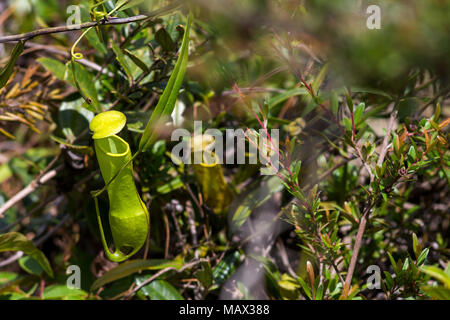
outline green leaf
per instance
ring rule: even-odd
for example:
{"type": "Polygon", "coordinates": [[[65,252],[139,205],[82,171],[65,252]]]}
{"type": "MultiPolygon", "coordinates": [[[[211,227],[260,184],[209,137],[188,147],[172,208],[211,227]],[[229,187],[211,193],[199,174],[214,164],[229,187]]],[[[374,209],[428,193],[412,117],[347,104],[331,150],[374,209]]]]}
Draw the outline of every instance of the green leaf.
{"type": "Polygon", "coordinates": [[[36,59],[45,69],[54,74],[54,75],[57,79],[62,81],[66,81],[66,76],[65,78],[66,72],[66,66],[62,63],[56,59],[43,57],[43,58],[36,59]]]}
{"type": "Polygon", "coordinates": [[[112,48],[115,54],[116,54],[116,58],[120,65],[121,65],[125,72],[128,77],[129,81],[131,82],[133,78],[133,71],[131,67],[125,57],[124,53],[123,53],[121,48],[114,42],[112,44],[112,48]]]}
{"type": "Polygon", "coordinates": [[[434,115],[433,116],[432,121],[434,122],[438,122],[440,114],[441,114],[441,105],[442,104],[438,103],[437,104],[434,115]]]}
{"type": "Polygon", "coordinates": [[[124,0],[126,1],[124,2],[129,1],[128,3],[123,5],[118,11],[123,11],[138,5],[146,0],[124,0]]]}
{"type": "Polygon", "coordinates": [[[300,171],[302,162],[300,161],[302,160],[298,160],[293,163],[295,165],[292,171],[293,173],[294,178],[298,181],[300,171]]]}
{"type": "Polygon", "coordinates": [[[438,268],[434,266],[423,266],[419,269],[423,272],[438,280],[443,283],[446,287],[450,289],[450,277],[449,275],[445,273],[445,271],[438,268]]]}
{"type": "Polygon", "coordinates": [[[334,115],[337,115],[339,107],[339,98],[336,92],[334,91],[332,91],[330,97],[330,106],[331,110],[334,115]]]}
{"type": "Polygon", "coordinates": [[[450,300],[450,289],[440,286],[432,287],[434,286],[422,286],[421,289],[428,295],[435,299],[442,300],[450,300]]]}
{"type": "Polygon", "coordinates": [[[398,117],[399,121],[404,121],[405,117],[410,117],[416,113],[419,108],[420,102],[419,98],[413,97],[409,97],[407,98],[401,99],[399,103],[398,104],[398,117]]]}
{"type": "Polygon", "coordinates": [[[114,8],[115,10],[113,11],[123,11],[133,7],[143,2],[145,0],[119,0],[116,4],[114,8]]]}
{"type": "Polygon", "coordinates": [[[312,299],[311,289],[309,287],[305,281],[300,277],[297,278],[297,279],[304,291],[310,300],[311,299],[312,299]]]}
{"type": "Polygon", "coordinates": [[[385,92],[384,91],[371,88],[361,87],[352,86],[351,89],[352,93],[365,93],[378,95],[383,96],[389,99],[389,100],[393,100],[392,96],[385,92]]]}
{"type": "Polygon", "coordinates": [[[31,274],[36,275],[40,275],[43,271],[42,267],[40,265],[36,260],[29,256],[26,256],[21,258],[18,262],[21,268],[25,271],[31,274]]]}
{"type": "Polygon", "coordinates": [[[145,150],[156,140],[154,126],[164,118],[170,116],[174,108],[185,73],[186,73],[188,60],[189,38],[190,30],[192,22],[192,13],[189,17],[183,39],[180,54],[172,74],[170,77],[166,87],[158,103],[147,124],[139,144],[139,150],[143,152],[145,150]]]}
{"type": "Polygon", "coordinates": [[[322,300],[324,291],[324,287],[322,283],[320,283],[317,289],[315,300],[322,300]]]}
{"type": "Polygon", "coordinates": [[[409,258],[406,258],[402,267],[402,271],[407,271],[409,268],[409,258]]]}
{"type": "Polygon", "coordinates": [[[83,300],[88,294],[88,293],[80,289],[72,288],[70,288],[65,285],[53,285],[46,288],[45,289],[43,293],[43,299],[48,300],[83,300]]]}
{"type": "Polygon", "coordinates": [[[114,281],[125,277],[139,271],[144,270],[158,270],[168,268],[180,269],[182,266],[182,262],[179,260],[173,260],[154,259],[150,260],[131,260],[127,261],[112,269],[107,272],[101,277],[94,282],[91,287],[91,291],[99,288],[109,283],[114,281]]]}
{"type": "Polygon", "coordinates": [[[24,49],[24,43],[23,41],[19,41],[13,49],[9,60],[6,65],[2,68],[0,70],[0,89],[4,87],[5,86],[14,70],[14,66],[19,56],[20,56],[24,49]]]}
{"type": "MultiPolygon", "coordinates": [[[[100,27],[96,27],[95,29],[92,29],[86,33],[85,37],[92,47],[98,50],[102,55],[106,55],[108,52],[104,44],[101,40],[99,36],[99,33],[101,36],[101,31],[99,31],[100,27]]],[[[88,5],[82,3],[80,7],[81,7],[81,20],[84,21],[89,21],[92,19],[88,8],[88,5]]]]}
{"type": "MultiPolygon", "coordinates": [[[[160,279],[152,281],[148,284],[139,289],[139,293],[140,293],[148,297],[152,300],[185,300],[176,289],[168,282],[164,280],[158,280],[160,279]]],[[[139,285],[152,276],[150,275],[136,277],[136,284],[139,285]]]]}
{"type": "Polygon", "coordinates": [[[58,110],[58,114],[57,118],[58,122],[58,130],[61,130],[61,135],[65,136],[66,139],[71,142],[77,137],[84,131],[89,128],[89,124],[95,115],[94,113],[83,106],[86,105],[85,101],[81,98],[71,101],[63,101],[58,110]]]}
{"type": "MultiPolygon", "coordinates": [[[[8,163],[4,163],[6,164],[0,165],[0,184],[7,180],[8,179],[13,175],[13,173],[8,163]]],[[[2,202],[1,200],[0,202],[2,202]]]]}
{"type": "Polygon", "coordinates": [[[354,116],[355,125],[358,125],[360,122],[361,117],[363,114],[365,109],[365,105],[364,103],[360,103],[357,107],[355,111],[354,116]]]}
{"type": "Polygon", "coordinates": [[[317,93],[319,90],[328,72],[329,66],[329,64],[324,64],[323,66],[317,75],[314,79],[312,84],[313,90],[317,93]]]}
{"type": "Polygon", "coordinates": [[[114,7],[115,11],[122,9],[124,5],[125,5],[131,0],[118,0],[115,5],[114,7]]]}
{"type": "Polygon", "coordinates": [[[403,264],[402,259],[399,259],[397,262],[396,268],[395,271],[396,269],[396,274],[397,276],[401,276],[403,274],[402,271],[403,270],[402,267],[404,266],[404,262],[403,264]]]}
{"type": "Polygon", "coordinates": [[[101,42],[98,34],[96,31],[96,29],[91,29],[91,30],[87,32],[85,36],[88,41],[91,45],[93,47],[97,49],[101,54],[105,55],[108,53],[106,48],[104,44],[101,42]]]}
{"type": "Polygon", "coordinates": [[[280,293],[283,299],[290,300],[297,300],[299,297],[299,290],[300,286],[297,280],[287,274],[282,274],[281,279],[276,283],[278,284],[280,293]]]}
{"type": "Polygon", "coordinates": [[[420,254],[421,248],[420,249],[417,236],[414,232],[412,235],[413,241],[413,250],[415,254],[416,258],[418,258],[420,254]]]}
{"type": "Polygon", "coordinates": [[[151,113],[150,111],[145,112],[139,111],[124,111],[125,116],[126,114],[127,120],[127,124],[134,124],[135,126],[143,131],[144,127],[142,123],[146,123],[150,117],[151,113]]]}
{"type": "Polygon", "coordinates": [[[225,283],[225,282],[234,272],[236,268],[240,261],[240,256],[241,258],[240,252],[237,250],[232,253],[226,255],[224,259],[223,259],[214,267],[213,272],[213,279],[214,283],[221,285],[225,283]]]}
{"type": "Polygon", "coordinates": [[[102,111],[98,98],[93,76],[80,64],[72,60],[70,61],[73,81],[75,82],[76,86],[80,93],[87,103],[86,108],[90,111],[98,113],[102,111]]]}
{"type": "Polygon", "coordinates": [[[272,98],[267,101],[267,103],[269,110],[280,103],[290,98],[291,97],[301,95],[305,95],[309,92],[304,88],[297,88],[295,89],[289,90],[280,94],[279,94],[272,98]]]}
{"type": "Polygon", "coordinates": [[[418,266],[422,265],[425,261],[427,257],[429,252],[429,248],[425,248],[421,253],[417,259],[417,264],[418,266]]]}
{"type": "Polygon", "coordinates": [[[354,112],[354,104],[352,99],[348,91],[344,94],[346,95],[347,104],[349,108],[352,113],[354,112]]]}
{"type": "Polygon", "coordinates": [[[53,277],[53,272],[51,268],[50,264],[44,254],[30,241],[23,235],[14,231],[9,233],[0,235],[0,252],[7,251],[21,251],[35,259],[41,266],[44,271],[51,277],[53,277]]]}
{"type": "Polygon", "coordinates": [[[184,182],[182,180],[180,176],[178,176],[176,177],[167,183],[161,186],[157,187],[157,192],[161,194],[166,194],[171,192],[184,186],[184,182]]]}
{"type": "Polygon", "coordinates": [[[16,280],[19,276],[17,273],[9,272],[0,272],[0,285],[2,285],[9,282],[16,280]]]}
{"type": "Polygon", "coordinates": [[[204,288],[208,288],[212,285],[213,281],[213,276],[211,267],[208,262],[205,262],[201,264],[201,269],[196,272],[195,276],[200,282],[204,288]]]}
{"type": "Polygon", "coordinates": [[[128,50],[126,49],[123,50],[123,51],[133,62],[135,64],[143,71],[146,73],[149,73],[150,71],[149,67],[146,65],[144,61],[143,61],[137,56],[128,50]]]}
{"type": "Polygon", "coordinates": [[[167,32],[165,28],[161,28],[156,32],[155,36],[155,40],[162,46],[163,51],[168,52],[175,50],[176,46],[168,32],[167,32]]]}
{"type": "Polygon", "coordinates": [[[397,263],[396,263],[394,258],[392,257],[391,253],[388,252],[388,254],[389,258],[394,270],[395,274],[397,274],[397,263]]]}
{"type": "Polygon", "coordinates": [[[410,163],[412,163],[416,161],[417,159],[417,154],[416,147],[413,145],[411,145],[409,150],[408,152],[408,156],[410,159],[410,163]]]}
{"type": "Polygon", "coordinates": [[[388,290],[390,290],[394,285],[394,281],[390,273],[386,271],[384,271],[385,276],[386,278],[386,282],[388,290]]]}

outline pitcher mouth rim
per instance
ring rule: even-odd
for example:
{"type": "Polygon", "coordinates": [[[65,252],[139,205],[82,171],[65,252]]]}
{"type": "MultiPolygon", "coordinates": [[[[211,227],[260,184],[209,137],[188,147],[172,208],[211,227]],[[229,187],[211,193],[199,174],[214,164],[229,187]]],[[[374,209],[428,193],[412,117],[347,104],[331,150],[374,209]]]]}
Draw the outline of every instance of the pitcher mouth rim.
{"type": "Polygon", "coordinates": [[[114,153],[107,151],[99,144],[98,147],[107,155],[113,157],[122,157],[129,153],[130,152],[130,148],[128,143],[123,139],[120,137],[116,135],[112,135],[101,139],[96,139],[99,140],[111,138],[114,138],[119,140],[126,148],[126,149],[124,152],[120,153],[114,153]]]}

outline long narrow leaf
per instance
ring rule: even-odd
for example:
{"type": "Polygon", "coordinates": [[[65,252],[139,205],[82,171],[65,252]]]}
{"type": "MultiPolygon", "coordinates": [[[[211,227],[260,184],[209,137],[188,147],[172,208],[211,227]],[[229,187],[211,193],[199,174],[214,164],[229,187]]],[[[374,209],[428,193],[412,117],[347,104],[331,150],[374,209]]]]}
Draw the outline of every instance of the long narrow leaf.
{"type": "Polygon", "coordinates": [[[190,29],[192,21],[192,13],[188,19],[187,25],[185,31],[179,56],[172,74],[164,91],[150,119],[147,124],[139,145],[139,150],[143,151],[149,147],[156,139],[154,128],[155,124],[163,118],[168,116],[172,113],[187,68],[188,59],[189,37],[190,29]]]}
{"type": "Polygon", "coordinates": [[[23,41],[19,41],[14,48],[12,52],[9,60],[5,66],[1,69],[0,70],[0,89],[5,86],[13,72],[15,63],[23,51],[24,49],[24,43],[23,41]]]}
{"type": "Polygon", "coordinates": [[[142,270],[159,270],[167,268],[181,269],[182,265],[182,261],[178,260],[171,260],[153,259],[151,260],[130,260],[123,263],[105,273],[104,275],[99,278],[95,280],[91,287],[91,290],[95,290],[107,284],[142,270]]]}
{"type": "Polygon", "coordinates": [[[45,272],[51,277],[53,277],[53,271],[48,260],[41,250],[38,249],[31,241],[26,238],[23,234],[15,232],[11,232],[9,233],[0,235],[0,252],[7,251],[21,251],[28,255],[37,261],[45,272]]]}

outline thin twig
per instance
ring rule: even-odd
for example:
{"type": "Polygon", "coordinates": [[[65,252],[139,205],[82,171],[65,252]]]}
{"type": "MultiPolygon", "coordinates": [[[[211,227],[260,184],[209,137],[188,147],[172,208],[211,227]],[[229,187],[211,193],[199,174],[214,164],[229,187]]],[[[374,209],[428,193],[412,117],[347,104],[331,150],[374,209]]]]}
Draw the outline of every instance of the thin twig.
{"type": "Polygon", "coordinates": [[[356,141],[355,142],[352,138],[353,145],[354,143],[354,148],[364,167],[368,173],[369,174],[370,184],[371,185],[374,180],[375,177],[373,173],[371,168],[364,158],[359,147],[357,146],[356,141]]]}
{"type": "Polygon", "coordinates": [[[48,239],[51,235],[52,235],[70,218],[70,214],[65,214],[67,215],[64,215],[59,223],[47,233],[36,241],[36,242],[33,243],[37,246],[38,246],[48,239]]]}
{"type": "Polygon", "coordinates": [[[299,277],[298,276],[292,268],[292,267],[289,262],[289,258],[288,258],[286,250],[282,240],[280,239],[282,238],[278,238],[276,242],[276,246],[277,248],[282,262],[291,276],[295,278],[299,277]]]}
{"type": "MultiPolygon", "coordinates": [[[[16,225],[22,222],[23,220],[32,215],[36,212],[44,208],[51,203],[58,200],[59,198],[63,196],[64,195],[53,194],[50,198],[46,199],[39,204],[39,205],[32,209],[26,214],[15,221],[9,225],[1,229],[0,228],[0,233],[2,233],[6,232],[12,228],[16,225]]],[[[74,185],[72,189],[74,190],[76,189],[90,180],[97,174],[99,173],[99,170],[96,170],[75,184],[74,185]]]]}
{"type": "MultiPolygon", "coordinates": [[[[175,227],[176,233],[178,240],[181,244],[181,246],[184,246],[185,241],[181,231],[181,229],[177,220],[177,218],[175,212],[175,205],[171,205],[171,216],[173,220],[175,227]]],[[[164,212],[165,212],[164,208],[163,211],[164,212]]]]}
{"type": "Polygon", "coordinates": [[[170,242],[170,228],[168,219],[167,215],[164,210],[163,213],[163,218],[165,226],[166,239],[165,244],[164,259],[168,259],[169,248],[170,242]]]}
{"type": "Polygon", "coordinates": [[[336,262],[331,259],[329,259],[329,262],[333,268],[338,277],[343,285],[344,287],[345,283],[345,282],[337,266],[336,262]]]}
{"type": "Polygon", "coordinates": [[[11,264],[16,261],[20,259],[24,254],[24,252],[23,251],[19,251],[7,259],[3,261],[0,262],[0,268],[1,268],[10,264],[11,264]]]}
{"type": "Polygon", "coordinates": [[[342,295],[346,300],[350,289],[351,282],[356,265],[357,260],[363,237],[369,213],[373,206],[374,206],[375,202],[371,202],[371,203],[367,205],[360,220],[360,221],[357,233],[353,250],[349,267],[346,277],[342,295]]]}
{"type": "MultiPolygon", "coordinates": [[[[350,288],[351,282],[356,265],[357,260],[360,248],[361,248],[364,233],[367,221],[368,221],[370,213],[375,205],[382,199],[382,194],[378,194],[370,200],[368,199],[366,202],[364,211],[360,220],[358,229],[353,250],[349,267],[346,277],[345,284],[343,289],[342,296],[345,300],[347,298],[350,288]]],[[[401,181],[401,176],[399,180],[398,176],[391,184],[384,189],[388,189],[392,190],[393,186],[401,181]]]]}
{"type": "Polygon", "coordinates": [[[59,171],[61,171],[64,167],[64,165],[60,165],[54,169],[49,171],[41,176],[39,176],[34,180],[26,187],[19,192],[14,196],[7,201],[0,209],[0,218],[3,218],[3,214],[10,208],[34,191],[41,185],[44,184],[55,177],[59,171]]]}
{"type": "Polygon", "coordinates": [[[343,292],[342,294],[344,298],[347,298],[348,296],[349,291],[351,282],[355,268],[359,252],[362,242],[363,235],[364,233],[367,220],[366,214],[364,214],[361,218],[356,237],[355,244],[353,250],[348,272],[346,276],[343,292]]]}
{"type": "Polygon", "coordinates": [[[203,262],[209,262],[209,260],[207,259],[199,259],[199,260],[189,263],[185,265],[181,268],[179,269],[173,268],[175,267],[170,267],[163,269],[156,273],[152,276],[136,287],[129,293],[122,298],[123,299],[129,298],[143,287],[151,282],[160,276],[168,272],[169,271],[177,271],[175,272],[180,273],[185,270],[195,266],[203,262]]]}
{"type": "Polygon", "coordinates": [[[388,125],[387,132],[384,138],[381,148],[379,157],[377,163],[378,166],[381,166],[383,162],[388,149],[388,144],[391,132],[393,128],[394,122],[397,116],[397,110],[395,110],[395,111],[391,113],[390,119],[388,125]]]}
{"type": "MultiPolygon", "coordinates": [[[[27,42],[24,46],[29,47],[35,50],[41,50],[60,55],[68,59],[71,57],[70,53],[49,45],[43,45],[31,42],[27,42]]],[[[89,60],[83,58],[76,61],[79,63],[95,71],[100,72],[109,76],[110,77],[114,77],[114,73],[102,68],[101,66],[89,60]]]]}
{"type": "MultiPolygon", "coordinates": [[[[186,188],[191,197],[196,205],[199,211],[202,218],[206,220],[206,216],[203,210],[202,206],[199,201],[194,194],[192,190],[188,184],[186,184],[186,188]]],[[[203,226],[205,237],[207,241],[209,240],[209,236],[208,231],[205,224],[203,224],[203,226]]]]}
{"type": "Polygon", "coordinates": [[[49,204],[54,201],[58,198],[63,197],[56,194],[45,200],[46,201],[41,201],[38,205],[27,213],[16,220],[12,223],[8,225],[1,229],[0,228],[0,233],[2,233],[6,232],[12,228],[16,225],[20,223],[25,219],[29,217],[49,204]]]}
{"type": "Polygon", "coordinates": [[[146,15],[140,15],[124,18],[109,18],[108,20],[104,20],[88,22],[77,25],[62,26],[58,27],[40,29],[26,33],[19,34],[0,37],[0,43],[12,42],[21,40],[25,41],[33,38],[38,36],[57,33],[69,32],[77,30],[80,30],[97,26],[112,25],[128,24],[130,23],[148,20],[167,13],[181,5],[182,1],[175,1],[170,4],[162,8],[156,10],[146,15]]]}
{"type": "MultiPolygon", "coordinates": [[[[366,207],[362,216],[360,220],[350,263],[348,271],[346,277],[344,288],[342,294],[344,298],[348,297],[351,282],[356,265],[357,260],[362,241],[363,236],[365,229],[369,213],[374,204],[372,203],[366,207]]],[[[391,115],[386,136],[385,137],[381,148],[380,156],[377,162],[377,165],[382,165],[387,151],[387,146],[389,139],[397,113],[395,110],[391,115]]],[[[374,176],[370,168],[363,158],[359,149],[355,144],[355,148],[364,165],[370,176],[371,183],[374,179],[374,176]]]]}
{"type": "MultiPolygon", "coordinates": [[[[358,256],[360,250],[365,229],[368,218],[370,211],[373,207],[377,201],[373,201],[367,205],[360,220],[358,229],[353,250],[349,267],[346,277],[342,295],[347,299],[350,288],[351,282],[356,265],[358,256]]],[[[394,111],[391,115],[390,120],[388,126],[387,133],[383,141],[377,165],[382,165],[383,162],[386,155],[389,138],[392,130],[395,119],[397,115],[397,111],[394,111]]],[[[369,173],[373,174],[368,169],[369,173]]],[[[371,181],[373,180],[371,177],[371,181]]]]}
{"type": "Polygon", "coordinates": [[[197,246],[198,244],[197,231],[196,232],[195,220],[194,211],[192,206],[186,206],[186,209],[188,217],[188,223],[190,231],[192,238],[192,242],[194,246],[197,246]]]}
{"type": "Polygon", "coordinates": [[[356,159],[355,158],[354,156],[349,156],[351,157],[346,158],[340,162],[336,164],[331,168],[326,171],[312,182],[307,185],[306,185],[304,189],[307,191],[313,187],[313,186],[327,178],[330,175],[336,170],[338,169],[352,160],[356,159]]]}
{"type": "MultiPolygon", "coordinates": [[[[290,206],[295,202],[296,198],[294,198],[275,216],[273,217],[271,221],[270,221],[262,227],[258,228],[258,230],[257,231],[241,241],[238,246],[239,248],[243,246],[243,245],[262,233],[266,230],[281,217],[284,213],[286,208],[290,206]]],[[[339,168],[353,159],[354,158],[346,158],[346,159],[339,163],[334,166],[334,167],[327,171],[312,183],[304,187],[305,192],[309,191],[313,186],[326,178],[333,172],[337,169],[339,168]]]]}
{"type": "Polygon", "coordinates": [[[139,21],[145,20],[150,17],[146,15],[140,15],[124,18],[110,18],[109,20],[105,21],[102,20],[98,22],[88,22],[77,25],[73,25],[56,27],[40,29],[26,33],[19,34],[0,37],[0,43],[12,42],[17,41],[25,41],[33,38],[39,36],[43,35],[59,33],[75,31],[97,26],[106,25],[111,25],[126,24],[139,21]]]}

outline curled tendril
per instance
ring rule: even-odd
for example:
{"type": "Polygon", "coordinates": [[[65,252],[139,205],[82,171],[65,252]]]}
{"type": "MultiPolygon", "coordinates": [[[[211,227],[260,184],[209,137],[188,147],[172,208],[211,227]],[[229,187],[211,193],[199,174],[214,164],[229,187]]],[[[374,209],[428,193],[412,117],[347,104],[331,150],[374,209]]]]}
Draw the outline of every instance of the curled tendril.
{"type": "MultiPolygon", "coordinates": [[[[107,13],[103,11],[97,11],[99,10],[95,9],[107,1],[102,1],[98,3],[91,7],[91,11],[92,11],[98,23],[100,19],[103,19],[111,15],[123,6],[118,6],[108,13],[107,13]]],[[[84,58],[83,54],[81,53],[75,53],[75,51],[76,47],[81,40],[93,27],[89,27],[89,28],[85,30],[77,40],[76,40],[71,49],[71,55],[73,60],[79,60],[84,58]]]]}
{"type": "Polygon", "coordinates": [[[81,53],[75,53],[75,48],[76,48],[78,44],[81,40],[93,27],[89,27],[89,28],[85,30],[77,40],[76,40],[71,49],[71,55],[73,60],[79,60],[84,58],[83,54],[81,53]]]}

